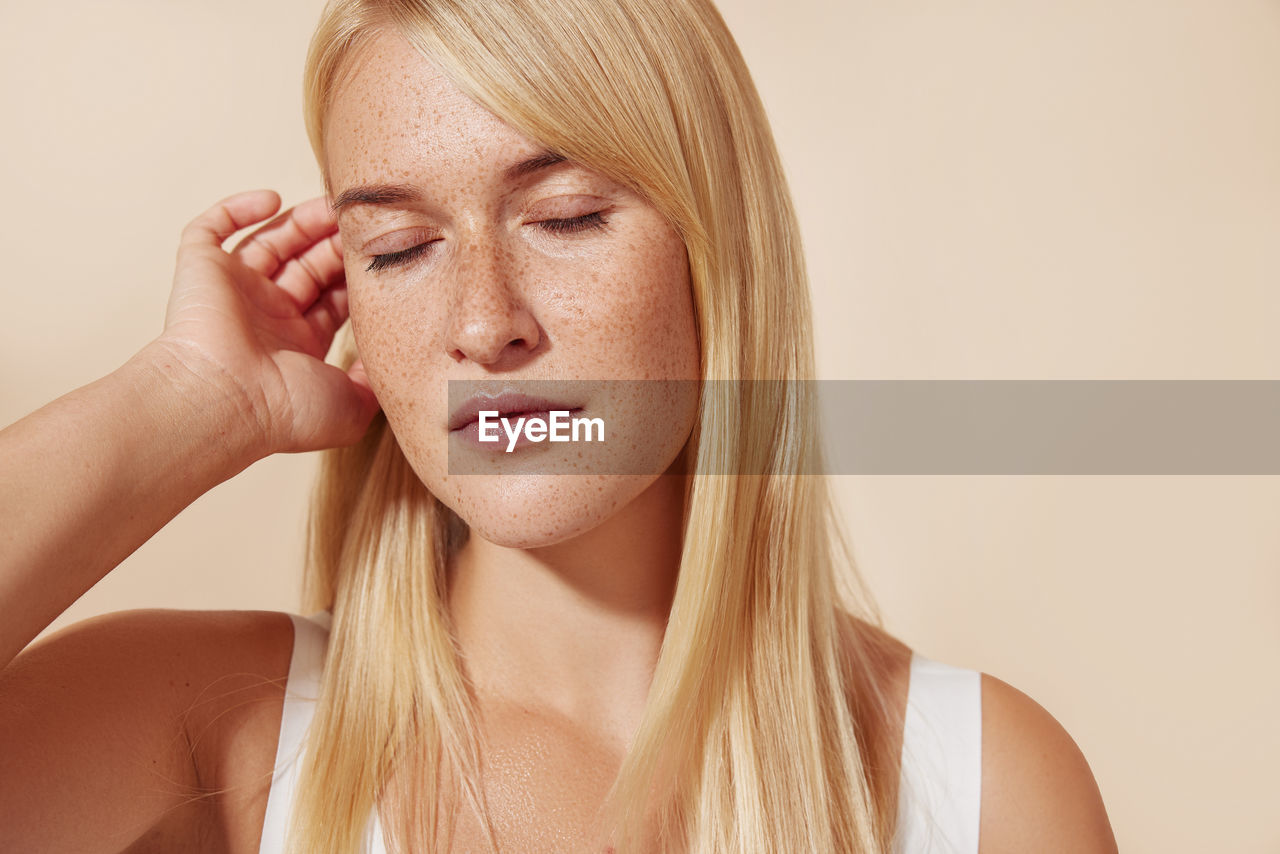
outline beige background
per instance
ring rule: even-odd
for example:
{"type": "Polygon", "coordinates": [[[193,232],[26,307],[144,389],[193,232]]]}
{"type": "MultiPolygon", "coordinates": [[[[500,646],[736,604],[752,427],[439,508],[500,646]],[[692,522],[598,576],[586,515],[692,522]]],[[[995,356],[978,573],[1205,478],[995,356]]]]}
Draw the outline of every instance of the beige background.
{"type": "MultiPolygon", "coordinates": [[[[814,279],[822,376],[858,379],[1277,379],[1280,366],[1280,5],[1274,0],[1082,0],[1056,4],[987,0],[900,3],[726,0],[722,4],[766,98],[799,205],[814,279]]],[[[1037,698],[1068,727],[1091,760],[1124,852],[1280,852],[1274,809],[1280,801],[1280,549],[1278,477],[989,477],[842,477],[840,485],[862,567],[880,598],[891,629],[928,656],[997,674],[1037,698]]],[[[320,191],[300,120],[299,74],[318,0],[5,3],[0,31],[0,235],[6,327],[0,342],[0,421],[7,422],[118,365],[160,329],[178,231],[191,216],[230,191],[269,185],[294,202],[320,191]]],[[[107,610],[142,607],[295,609],[311,457],[266,460],[202,498],[61,617],[55,627],[107,610]]]]}

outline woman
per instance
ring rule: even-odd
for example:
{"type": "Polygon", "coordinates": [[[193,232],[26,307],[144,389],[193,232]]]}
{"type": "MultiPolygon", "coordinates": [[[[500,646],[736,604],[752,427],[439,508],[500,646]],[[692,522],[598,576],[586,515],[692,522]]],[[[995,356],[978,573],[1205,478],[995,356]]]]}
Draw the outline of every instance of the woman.
{"type": "Polygon", "coordinates": [[[710,3],[690,0],[393,3],[340,0],[325,9],[307,69],[309,128],[328,194],[282,213],[272,192],[233,195],[185,229],[164,333],[120,370],[36,412],[0,435],[5,474],[0,501],[16,535],[3,555],[4,646],[0,849],[285,851],[352,851],[366,840],[390,850],[511,851],[1111,851],[1115,845],[1089,768],[1063,729],[1032,701],[995,679],[925,661],[872,625],[841,552],[823,479],[805,474],[816,454],[808,296],[795,219],[765,117],[733,41],[710,3]],[[269,453],[329,448],[314,508],[307,619],[286,614],[143,613],[93,619],[21,651],[54,617],[195,497],[269,453]],[[626,473],[574,464],[581,447],[524,446],[509,458],[470,441],[478,408],[534,413],[553,406],[600,417],[628,455],[626,473]],[[562,390],[538,405],[493,394],[549,382],[562,390]],[[340,369],[321,362],[337,331],[350,318],[340,369]],[[451,397],[450,381],[470,382],[471,409],[451,397]],[[266,221],[228,253],[224,240],[266,221]]]}

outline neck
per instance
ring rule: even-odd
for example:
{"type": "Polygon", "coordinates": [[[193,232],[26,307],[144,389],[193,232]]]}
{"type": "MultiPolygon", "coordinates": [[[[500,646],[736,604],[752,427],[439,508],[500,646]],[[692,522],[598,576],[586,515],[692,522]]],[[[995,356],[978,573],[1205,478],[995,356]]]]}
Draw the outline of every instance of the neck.
{"type": "Polygon", "coordinates": [[[680,475],[663,475],[609,520],[581,535],[550,546],[529,549],[501,547],[473,535],[458,551],[450,565],[449,610],[467,671],[481,701],[492,699],[533,707],[606,729],[625,741],[639,722],[666,627],[679,568],[686,482],[680,475]]]}

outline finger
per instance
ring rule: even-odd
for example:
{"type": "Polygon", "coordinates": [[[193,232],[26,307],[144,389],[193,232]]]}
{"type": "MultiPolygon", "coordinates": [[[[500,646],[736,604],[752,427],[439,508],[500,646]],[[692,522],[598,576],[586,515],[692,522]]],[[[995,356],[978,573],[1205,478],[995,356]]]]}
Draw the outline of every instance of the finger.
{"type": "MultiPolygon", "coordinates": [[[[374,394],[373,389],[365,368],[361,359],[357,357],[355,361],[347,371],[347,375],[353,383],[361,389],[366,390],[371,398],[374,394]]],[[[373,397],[375,408],[380,408],[375,397],[373,397]]]]}
{"type": "Polygon", "coordinates": [[[201,245],[219,248],[226,239],[241,229],[258,223],[275,213],[280,208],[281,200],[278,194],[270,190],[254,190],[230,196],[210,208],[189,223],[183,230],[180,243],[182,247],[201,245]]]}
{"type": "Polygon", "coordinates": [[[371,388],[358,377],[335,366],[293,352],[281,353],[281,366],[295,376],[307,376],[306,388],[308,392],[295,400],[293,433],[281,450],[302,451],[353,444],[363,436],[380,406],[371,388]]]}
{"type": "MultiPolygon", "coordinates": [[[[380,409],[380,404],[362,369],[358,371],[354,368],[345,375],[345,387],[339,385],[346,393],[343,411],[348,414],[347,429],[335,438],[338,443],[344,445],[355,443],[364,435],[373,419],[380,409]]],[[[325,365],[337,373],[340,369],[325,365]]]]}
{"type": "Polygon", "coordinates": [[[280,271],[276,278],[276,284],[293,298],[299,309],[305,312],[325,290],[345,282],[345,271],[335,232],[329,239],[319,242],[303,253],[289,260],[280,271]]]}
{"type": "Polygon", "coordinates": [[[323,344],[323,350],[327,352],[337,331],[347,319],[349,315],[349,307],[346,287],[335,287],[324,291],[303,316],[323,344]]]}
{"type": "Polygon", "coordinates": [[[337,224],[325,197],[318,197],[302,203],[282,213],[240,242],[231,253],[253,269],[267,277],[273,277],[284,264],[336,231],[337,224]]]}
{"type": "Polygon", "coordinates": [[[358,358],[346,372],[351,384],[354,399],[360,413],[357,419],[357,424],[362,425],[356,432],[352,441],[358,440],[364,433],[370,423],[381,407],[361,360],[358,358]]]}

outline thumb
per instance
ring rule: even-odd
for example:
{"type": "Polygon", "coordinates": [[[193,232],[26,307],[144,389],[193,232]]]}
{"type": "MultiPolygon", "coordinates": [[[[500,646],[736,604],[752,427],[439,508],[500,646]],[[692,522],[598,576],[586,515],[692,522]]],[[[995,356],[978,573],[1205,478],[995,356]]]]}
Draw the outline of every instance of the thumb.
{"type": "Polygon", "coordinates": [[[346,373],[351,382],[353,392],[360,406],[361,421],[366,427],[381,407],[377,399],[366,371],[361,359],[357,358],[346,373]]]}
{"type": "Polygon", "coordinates": [[[357,357],[347,372],[352,382],[372,392],[371,384],[361,358],[357,357]]]}

